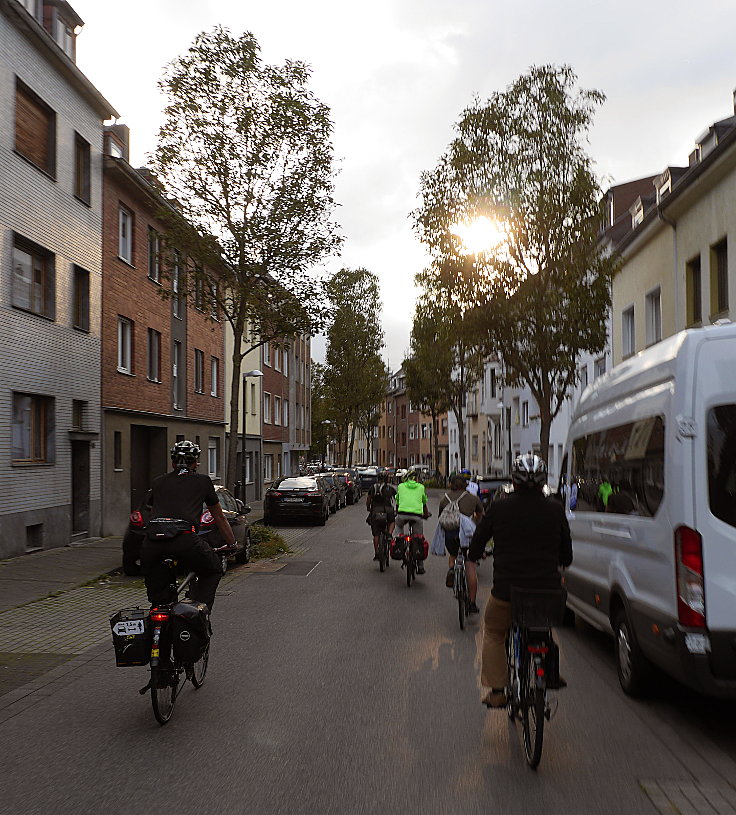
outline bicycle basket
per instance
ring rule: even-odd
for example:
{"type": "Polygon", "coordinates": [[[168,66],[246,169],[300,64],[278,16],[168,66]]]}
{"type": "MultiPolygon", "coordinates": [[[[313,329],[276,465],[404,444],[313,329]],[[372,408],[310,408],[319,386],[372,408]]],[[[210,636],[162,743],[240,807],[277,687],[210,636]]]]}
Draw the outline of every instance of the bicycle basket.
{"type": "Polygon", "coordinates": [[[148,664],[151,655],[152,627],[148,609],[135,608],[121,610],[112,615],[110,620],[117,667],[138,666],[148,664]]]}
{"type": "Polygon", "coordinates": [[[544,629],[562,624],[564,616],[567,593],[565,589],[540,590],[524,589],[512,587],[511,594],[511,608],[512,622],[520,627],[529,628],[540,628],[544,629]]]}

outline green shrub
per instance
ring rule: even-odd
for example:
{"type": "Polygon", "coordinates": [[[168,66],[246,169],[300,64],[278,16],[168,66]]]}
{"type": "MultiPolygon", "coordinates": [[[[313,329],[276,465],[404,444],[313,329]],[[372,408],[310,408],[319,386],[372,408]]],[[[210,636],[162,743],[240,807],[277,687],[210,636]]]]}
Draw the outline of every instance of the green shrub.
{"type": "Polygon", "coordinates": [[[423,482],[425,489],[438,488],[443,488],[446,486],[442,482],[435,478],[431,478],[423,482]]]}
{"type": "Polygon", "coordinates": [[[250,529],[250,535],[252,546],[252,551],[251,555],[252,559],[267,559],[290,553],[291,551],[285,540],[277,531],[270,527],[258,524],[254,524],[250,529]]]}

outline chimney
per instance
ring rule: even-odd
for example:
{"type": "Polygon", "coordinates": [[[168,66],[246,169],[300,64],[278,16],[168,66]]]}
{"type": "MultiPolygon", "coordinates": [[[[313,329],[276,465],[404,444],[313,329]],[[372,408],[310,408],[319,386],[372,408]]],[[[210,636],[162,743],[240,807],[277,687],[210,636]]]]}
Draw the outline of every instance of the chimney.
{"type": "Polygon", "coordinates": [[[118,158],[122,158],[129,162],[129,152],[130,132],[129,127],[123,124],[105,125],[105,133],[104,154],[118,158]]]}

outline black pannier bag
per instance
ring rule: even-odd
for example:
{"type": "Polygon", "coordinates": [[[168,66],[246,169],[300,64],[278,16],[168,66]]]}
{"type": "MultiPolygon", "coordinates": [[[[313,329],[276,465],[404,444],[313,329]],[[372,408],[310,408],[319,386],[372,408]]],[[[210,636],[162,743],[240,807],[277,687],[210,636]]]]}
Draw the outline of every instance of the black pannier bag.
{"type": "Polygon", "coordinates": [[[175,658],[181,663],[192,663],[200,660],[209,640],[208,610],[206,604],[193,602],[179,602],[172,608],[171,617],[172,645],[175,658]]]}
{"type": "Polygon", "coordinates": [[[146,665],[150,661],[152,642],[152,627],[148,609],[135,608],[121,610],[111,616],[110,621],[116,660],[116,665],[120,667],[146,665]]]}
{"type": "Polygon", "coordinates": [[[192,533],[196,531],[191,522],[180,519],[168,518],[163,518],[159,517],[150,519],[146,528],[146,534],[149,540],[169,540],[185,532],[192,533]]]}

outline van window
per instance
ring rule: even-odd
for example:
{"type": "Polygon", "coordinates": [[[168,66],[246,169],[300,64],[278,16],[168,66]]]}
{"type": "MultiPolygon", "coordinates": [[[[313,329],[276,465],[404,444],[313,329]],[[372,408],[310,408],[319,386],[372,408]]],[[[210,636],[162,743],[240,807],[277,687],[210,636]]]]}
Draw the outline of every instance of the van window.
{"type": "Polygon", "coordinates": [[[661,417],[656,416],[611,428],[576,439],[573,444],[572,479],[578,486],[577,511],[590,511],[653,517],[661,503],[664,491],[664,423],[661,417]]]}
{"type": "Polygon", "coordinates": [[[707,441],[709,501],[711,512],[719,519],[736,528],[736,405],[717,406],[709,411],[707,421],[707,441]]]}

